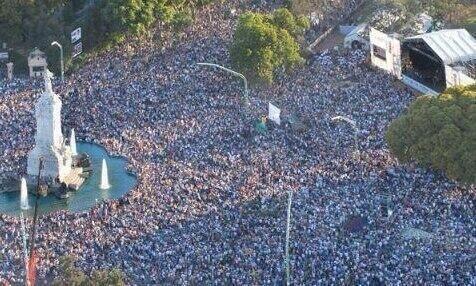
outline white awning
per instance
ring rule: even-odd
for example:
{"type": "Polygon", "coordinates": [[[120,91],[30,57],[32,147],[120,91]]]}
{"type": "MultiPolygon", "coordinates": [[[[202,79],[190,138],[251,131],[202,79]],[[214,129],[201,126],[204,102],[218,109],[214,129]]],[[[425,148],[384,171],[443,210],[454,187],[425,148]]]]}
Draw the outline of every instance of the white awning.
{"type": "Polygon", "coordinates": [[[407,38],[407,40],[416,40],[420,39],[424,41],[446,65],[448,65],[459,62],[465,62],[476,59],[476,40],[471,36],[467,30],[463,29],[447,29],[407,38]]]}

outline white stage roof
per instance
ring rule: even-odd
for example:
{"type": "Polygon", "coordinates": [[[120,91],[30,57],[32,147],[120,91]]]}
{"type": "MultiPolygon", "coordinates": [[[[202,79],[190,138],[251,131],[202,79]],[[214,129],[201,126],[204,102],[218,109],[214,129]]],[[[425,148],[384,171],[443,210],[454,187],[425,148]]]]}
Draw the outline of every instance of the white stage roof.
{"type": "Polygon", "coordinates": [[[459,62],[465,62],[476,59],[476,40],[471,36],[467,30],[463,29],[447,29],[429,33],[407,38],[407,40],[416,40],[421,39],[433,50],[446,65],[450,65],[459,62]]]}

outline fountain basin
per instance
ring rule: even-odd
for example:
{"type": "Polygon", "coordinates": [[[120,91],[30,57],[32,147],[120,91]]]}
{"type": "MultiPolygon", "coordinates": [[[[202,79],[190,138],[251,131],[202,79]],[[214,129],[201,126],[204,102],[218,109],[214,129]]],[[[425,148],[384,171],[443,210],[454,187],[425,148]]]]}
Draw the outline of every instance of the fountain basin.
{"type": "MultiPolygon", "coordinates": [[[[87,153],[91,160],[92,171],[91,175],[78,190],[69,193],[69,197],[62,199],[58,199],[54,194],[50,194],[45,197],[40,197],[38,213],[43,214],[61,210],[67,210],[73,212],[79,212],[86,211],[90,209],[99,202],[105,200],[117,199],[123,196],[135,186],[137,179],[135,175],[130,173],[126,169],[127,162],[125,158],[121,157],[110,156],[102,146],[90,143],[77,142],[77,147],[78,153],[87,153]],[[103,158],[107,158],[108,171],[110,188],[105,190],[100,188],[102,162],[103,158]]],[[[0,186],[2,190],[0,193],[0,212],[11,215],[19,216],[21,212],[20,205],[20,183],[16,184],[12,184],[7,186],[0,186]],[[16,190],[11,189],[16,187],[16,190]]],[[[28,198],[30,209],[23,211],[27,215],[33,215],[35,200],[35,196],[31,194],[35,187],[35,182],[29,182],[28,188],[30,191],[28,198]]]]}

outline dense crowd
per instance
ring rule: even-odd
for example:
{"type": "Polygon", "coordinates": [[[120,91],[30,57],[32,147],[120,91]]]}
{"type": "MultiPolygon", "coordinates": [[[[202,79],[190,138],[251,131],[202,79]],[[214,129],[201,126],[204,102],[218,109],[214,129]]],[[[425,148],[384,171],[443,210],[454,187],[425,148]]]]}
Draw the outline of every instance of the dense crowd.
{"type": "MultiPolygon", "coordinates": [[[[242,83],[218,70],[196,66],[196,62],[212,62],[228,65],[228,48],[236,21],[223,12],[236,8],[231,0],[225,4],[211,6],[200,12],[193,26],[173,37],[164,34],[140,42],[133,41],[91,59],[62,86],[53,86],[63,101],[62,117],[64,129],[75,128],[78,139],[102,144],[112,153],[127,157],[130,169],[138,175],[138,185],[121,199],[101,203],[84,213],[57,212],[40,217],[38,230],[39,277],[46,280],[55,275],[59,257],[68,253],[77,257],[77,266],[86,271],[115,267],[122,269],[131,285],[156,284],[278,285],[284,280],[284,253],[287,197],[293,191],[290,255],[291,279],[295,285],[362,284],[437,284],[475,285],[476,252],[475,187],[459,185],[432,171],[399,164],[386,147],[384,135],[389,122],[403,112],[415,95],[383,73],[370,69],[362,51],[326,52],[312,57],[304,67],[279,78],[272,86],[254,87],[251,92],[251,107],[242,106],[242,83]],[[253,131],[253,122],[266,114],[268,100],[282,109],[282,125],[267,121],[268,130],[264,135],[253,131]],[[357,125],[356,141],[352,128],[344,123],[331,120],[338,115],[351,117],[357,125]],[[405,237],[401,233],[412,229],[428,232],[427,238],[405,237]]],[[[25,174],[27,152],[32,148],[34,131],[33,105],[42,85],[18,80],[12,84],[2,83],[0,89],[0,173],[25,174]]],[[[0,283],[20,283],[23,274],[19,218],[0,214],[0,283]]]]}

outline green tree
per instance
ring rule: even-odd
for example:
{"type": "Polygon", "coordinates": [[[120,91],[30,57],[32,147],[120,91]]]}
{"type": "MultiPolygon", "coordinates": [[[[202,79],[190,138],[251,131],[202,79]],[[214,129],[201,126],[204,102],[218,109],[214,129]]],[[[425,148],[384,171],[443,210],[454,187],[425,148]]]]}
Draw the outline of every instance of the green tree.
{"type": "Polygon", "coordinates": [[[155,20],[154,13],[154,1],[138,0],[112,0],[110,1],[106,1],[102,11],[103,16],[106,21],[109,31],[117,33],[129,30],[137,34],[146,32],[147,30],[155,20]]]}
{"type": "Polygon", "coordinates": [[[303,62],[298,44],[293,36],[302,32],[305,28],[298,25],[299,22],[285,9],[279,9],[273,14],[265,14],[248,12],[240,16],[239,22],[234,35],[233,43],[230,49],[231,59],[235,68],[244,73],[250,78],[256,80],[258,79],[268,83],[273,81],[276,69],[282,67],[288,70],[295,67],[303,62]]]}
{"type": "Polygon", "coordinates": [[[309,20],[303,16],[299,17],[295,17],[289,10],[284,8],[280,8],[273,12],[272,22],[278,27],[287,31],[294,37],[300,36],[304,34],[305,30],[309,29],[310,25],[309,20]]]}
{"type": "Polygon", "coordinates": [[[465,183],[476,183],[476,85],[465,87],[450,88],[437,97],[423,96],[412,103],[407,112],[392,122],[386,134],[386,139],[391,151],[403,162],[415,161],[421,165],[445,172],[449,177],[465,183]]]}
{"type": "Polygon", "coordinates": [[[15,63],[15,70],[27,71],[26,58],[30,50],[37,47],[46,52],[53,72],[57,73],[59,69],[58,50],[49,46],[52,41],[59,41],[64,47],[66,64],[70,63],[71,46],[69,38],[72,30],[78,27],[83,27],[83,36],[82,41],[84,50],[90,50],[96,47],[105,47],[120,41],[130,32],[137,34],[145,34],[155,22],[160,19],[159,29],[167,28],[166,24],[171,24],[176,28],[181,28],[192,23],[191,12],[195,11],[195,7],[200,7],[214,1],[212,0],[96,0],[91,2],[87,0],[0,0],[0,44],[6,42],[11,50],[10,54],[15,63]]]}
{"type": "Polygon", "coordinates": [[[123,275],[121,271],[117,269],[113,269],[111,270],[100,270],[94,271],[91,275],[91,276],[87,285],[96,286],[106,285],[109,286],[122,286],[126,284],[123,281],[123,275]]]}
{"type": "Polygon", "coordinates": [[[81,271],[74,265],[74,258],[71,256],[64,256],[59,259],[59,276],[54,280],[53,285],[56,286],[68,285],[75,286],[84,285],[87,279],[86,275],[81,271]]]}
{"type": "Polygon", "coordinates": [[[434,16],[438,19],[443,20],[448,20],[451,22],[454,14],[462,4],[460,0],[434,0],[430,7],[429,7],[432,11],[434,16]]]}
{"type": "Polygon", "coordinates": [[[125,285],[124,281],[124,277],[121,271],[117,269],[107,270],[97,270],[92,273],[90,277],[86,275],[76,267],[74,265],[75,259],[71,256],[62,256],[59,261],[59,275],[55,278],[53,282],[53,286],[121,286],[125,285]]]}
{"type": "Polygon", "coordinates": [[[176,11],[174,7],[170,5],[169,4],[167,0],[153,0],[155,1],[154,8],[154,14],[156,18],[163,22],[167,24],[171,22],[174,17],[174,15],[176,11]]]}
{"type": "Polygon", "coordinates": [[[22,41],[22,23],[24,16],[24,8],[28,5],[27,1],[1,0],[0,1],[0,7],[2,7],[0,10],[0,39],[5,42],[16,43],[22,41]]]}

